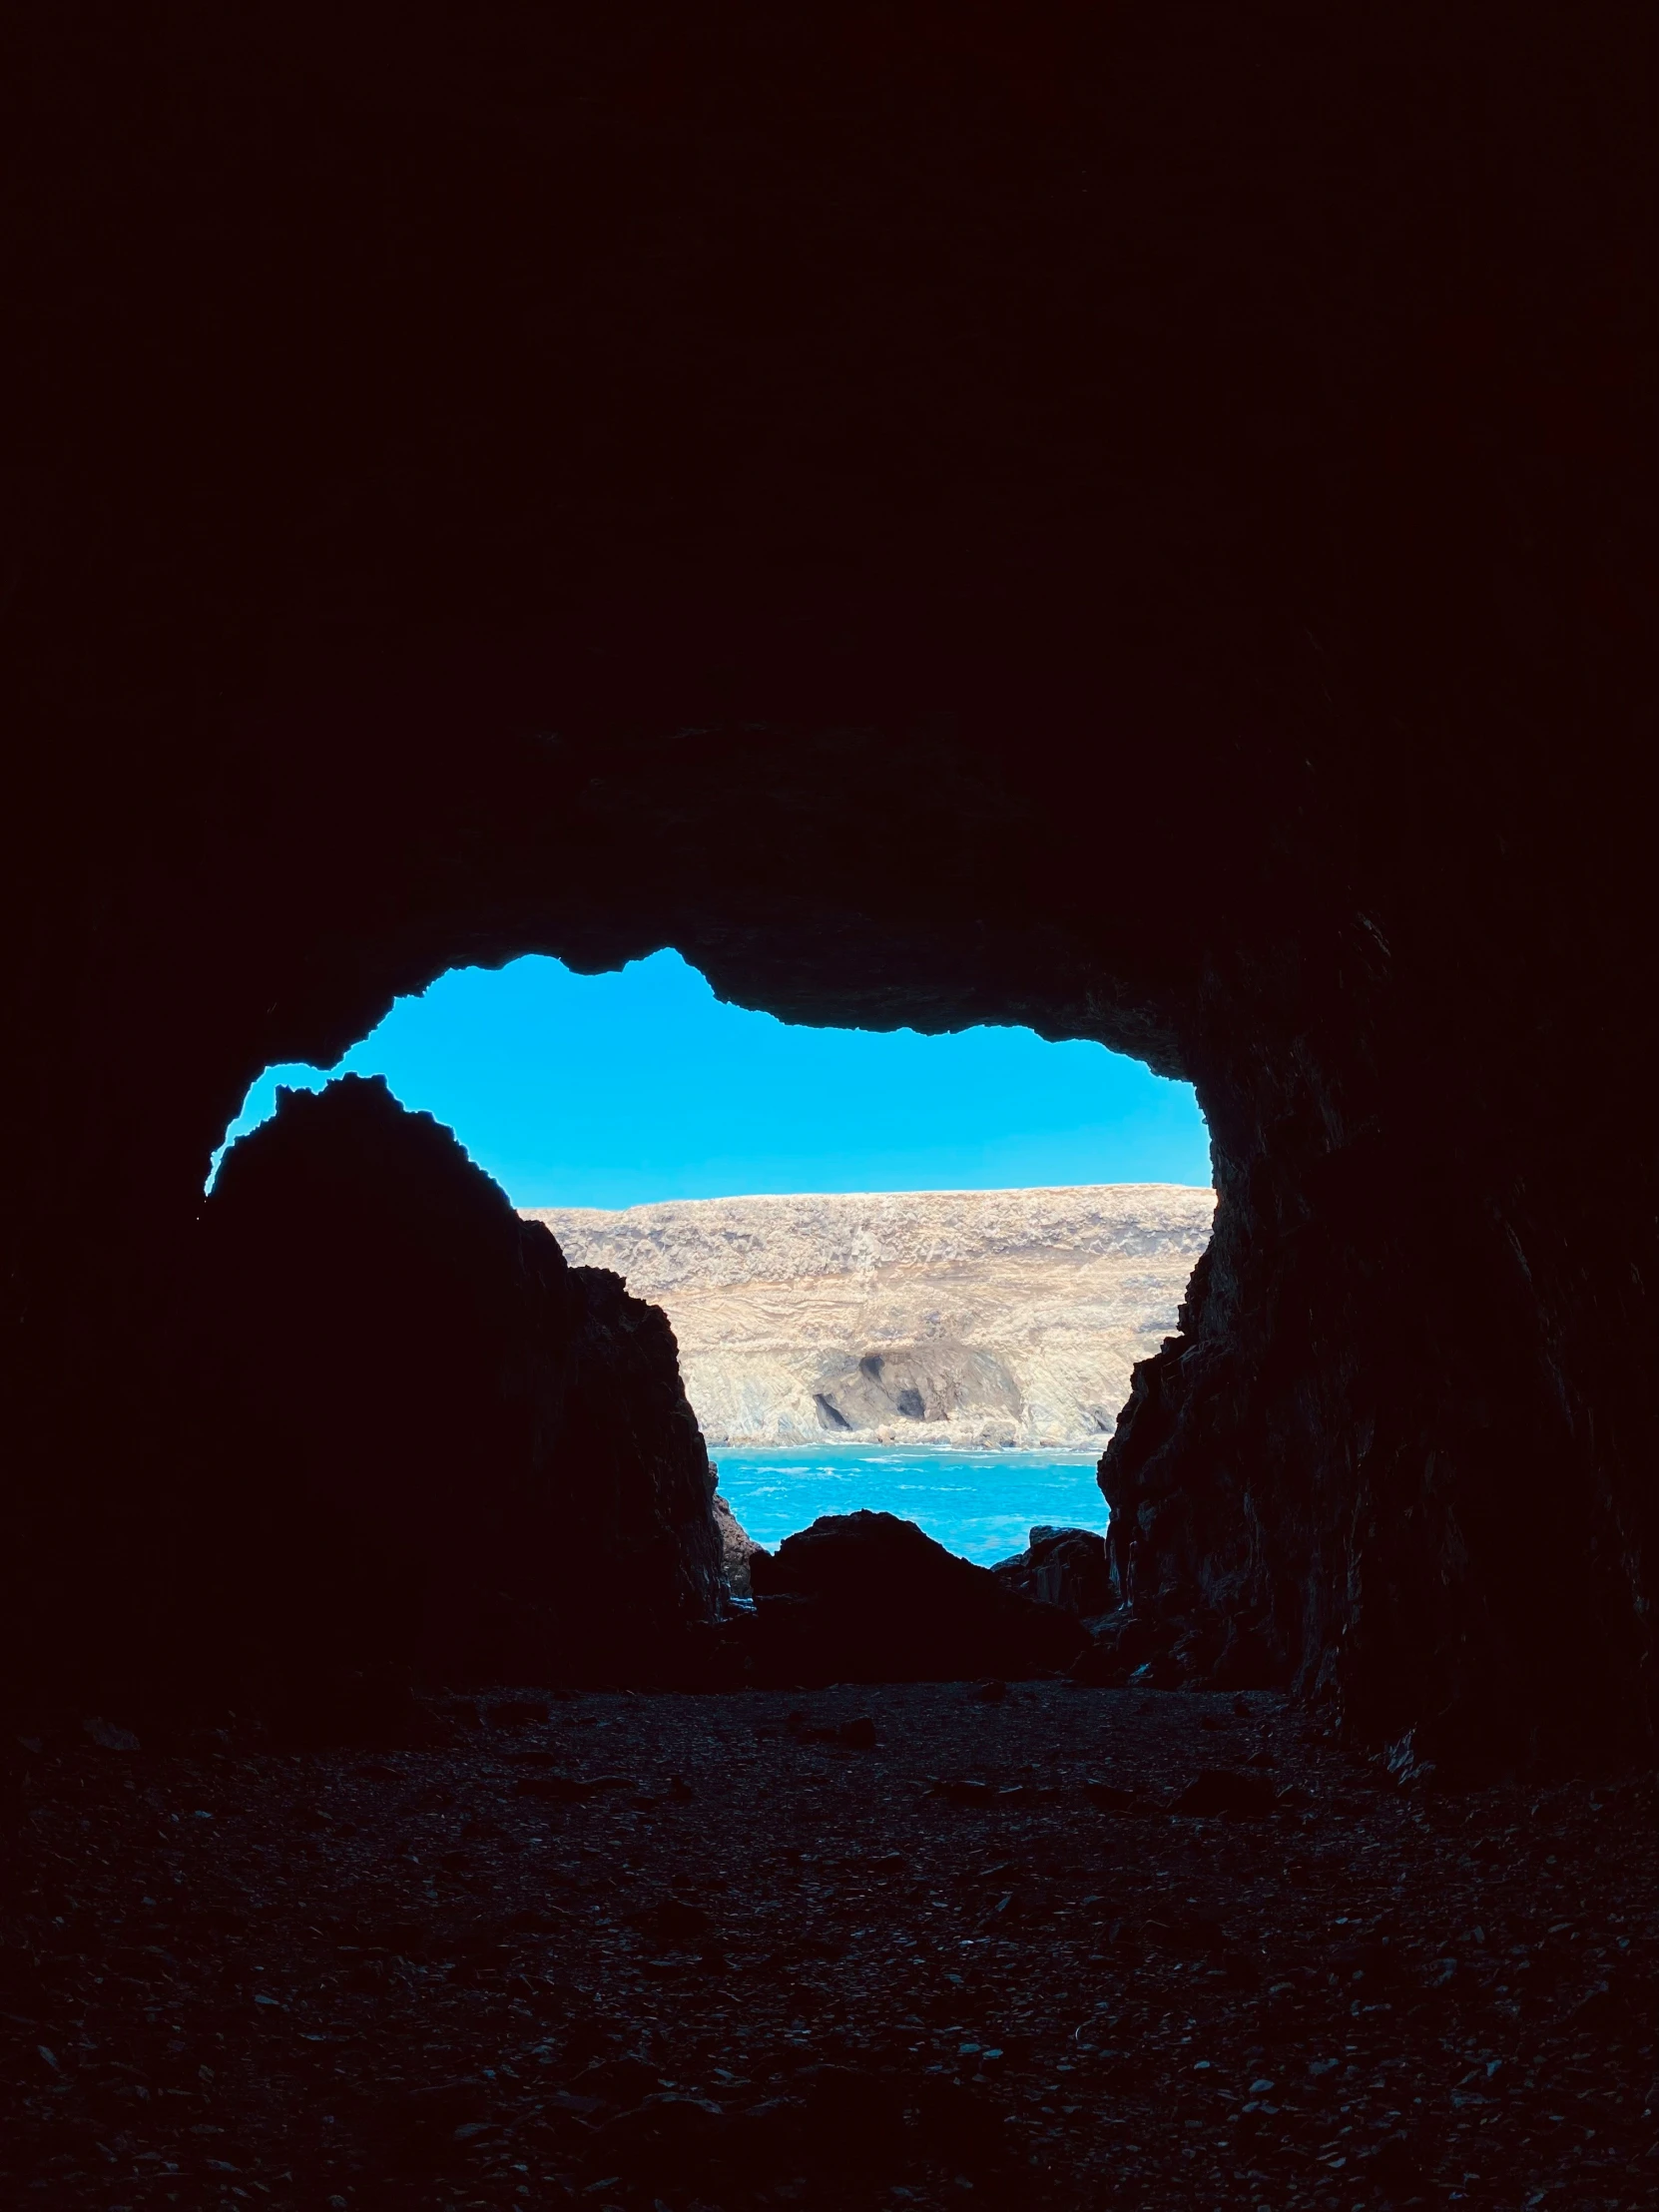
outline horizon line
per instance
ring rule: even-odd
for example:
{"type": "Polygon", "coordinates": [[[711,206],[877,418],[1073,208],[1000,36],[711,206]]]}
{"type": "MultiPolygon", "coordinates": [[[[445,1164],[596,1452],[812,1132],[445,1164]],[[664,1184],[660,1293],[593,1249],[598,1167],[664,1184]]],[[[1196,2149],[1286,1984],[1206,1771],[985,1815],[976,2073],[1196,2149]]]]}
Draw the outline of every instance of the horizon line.
{"type": "Polygon", "coordinates": [[[804,1198],[872,1199],[919,1197],[977,1197],[1075,1193],[1115,1190],[1177,1190],[1216,1194],[1214,1184],[1190,1184],[1150,1179],[1114,1183],[945,1187],[921,1187],[899,1190],[841,1191],[743,1192],[697,1197],[675,1197],[638,1201],[628,1206],[610,1207],[577,1204],[524,1206],[514,1205],[521,1214],[550,1213],[587,1213],[620,1214],[669,1205],[696,1206],[767,1201],[782,1203],[804,1198]]]}

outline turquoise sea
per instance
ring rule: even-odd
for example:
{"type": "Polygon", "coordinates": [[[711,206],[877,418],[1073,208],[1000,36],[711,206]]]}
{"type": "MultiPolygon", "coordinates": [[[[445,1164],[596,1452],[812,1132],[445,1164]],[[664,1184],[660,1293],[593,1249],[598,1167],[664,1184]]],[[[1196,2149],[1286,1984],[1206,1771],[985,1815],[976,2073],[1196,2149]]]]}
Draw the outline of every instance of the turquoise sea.
{"type": "Polygon", "coordinates": [[[795,1447],[711,1445],[720,1472],[720,1486],[749,1535],[770,1548],[822,1515],[871,1508],[912,1520],[944,1546],[986,1566],[1026,1548],[1030,1526],[1047,1522],[1104,1531],[1108,1512],[1095,1480],[1098,1452],[1054,1450],[953,1451],[895,1446],[867,1448],[830,1445],[795,1447]]]}

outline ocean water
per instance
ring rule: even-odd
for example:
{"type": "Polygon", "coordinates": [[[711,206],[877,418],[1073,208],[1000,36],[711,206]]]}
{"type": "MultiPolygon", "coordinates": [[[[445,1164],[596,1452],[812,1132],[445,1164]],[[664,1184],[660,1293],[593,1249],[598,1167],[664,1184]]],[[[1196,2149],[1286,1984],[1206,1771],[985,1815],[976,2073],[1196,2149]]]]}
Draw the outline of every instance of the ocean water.
{"type": "Polygon", "coordinates": [[[720,1470],[720,1486],[746,1531],[770,1549],[820,1516],[870,1508],[910,1519],[947,1548],[979,1564],[988,1565],[1026,1548],[1030,1526],[1045,1523],[1104,1531],[1108,1512],[1094,1476],[1099,1453],[1073,1450],[998,1450],[956,1451],[895,1446],[865,1448],[830,1444],[798,1447],[720,1445],[710,1448],[720,1470]]]}

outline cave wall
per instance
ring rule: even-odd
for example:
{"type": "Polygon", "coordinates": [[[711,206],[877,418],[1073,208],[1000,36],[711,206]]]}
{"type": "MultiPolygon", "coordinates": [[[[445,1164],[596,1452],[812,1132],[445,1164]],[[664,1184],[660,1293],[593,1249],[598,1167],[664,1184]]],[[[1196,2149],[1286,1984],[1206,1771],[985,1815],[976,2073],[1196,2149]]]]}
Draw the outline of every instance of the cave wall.
{"type": "Polygon", "coordinates": [[[24,15],[7,348],[20,373],[7,527],[7,1027],[23,1074],[5,1090],[9,1674],[69,1664],[170,1448],[154,1384],[177,1341],[207,1158],[261,1067],[334,1055],[443,966],[542,949],[594,968],[673,942],[730,996],[793,1018],[937,1027],[994,1019],[1105,1041],[1195,1082],[1215,1139],[1216,1253],[1185,1344],[1147,1376],[1106,1474],[1173,1603],[1249,1618],[1235,1661],[1331,1695],[1362,1731],[1425,1730],[1520,1757],[1651,1730],[1655,1182],[1643,1016],[1652,964],[1651,272],[1643,14],[1625,6],[1459,11],[1130,7],[1022,19],[900,6],[822,23],[734,5],[683,23],[635,9],[218,13],[184,6],[159,25],[86,10],[24,15]]]}

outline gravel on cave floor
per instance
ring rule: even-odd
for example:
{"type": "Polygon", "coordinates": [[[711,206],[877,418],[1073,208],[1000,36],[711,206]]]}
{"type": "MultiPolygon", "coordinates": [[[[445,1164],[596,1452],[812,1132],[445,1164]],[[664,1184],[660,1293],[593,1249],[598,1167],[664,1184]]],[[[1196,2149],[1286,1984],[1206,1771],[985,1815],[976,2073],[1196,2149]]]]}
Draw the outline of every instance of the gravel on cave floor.
{"type": "Polygon", "coordinates": [[[1659,1911],[1651,1780],[1395,1792],[1279,1698],[1077,1689],[1044,1681],[983,1701],[968,1684],[834,1689],[823,1693],[543,1698],[548,1718],[491,1724],[486,1699],[434,1703],[424,1749],[278,1753],[230,1725],[159,1750],[103,1747],[77,1727],[30,1739],[0,1905],[0,2196],[8,2204],[107,2208],[610,2205],[650,2212],[771,2204],[811,2207],[1122,2204],[1139,2207],[1645,2206],[1659,2180],[1659,2087],[1652,2006],[1659,1911]],[[1263,1818],[1176,1818],[1162,1808],[1205,1768],[1267,1777],[1287,1795],[1263,1818]],[[813,1738],[865,1715],[875,1722],[872,1749],[813,1738]],[[1091,1780],[1131,1793],[1134,1811],[1106,1811],[1084,1793],[1091,1780]],[[935,1793],[936,1779],[990,1782],[979,1803],[935,1793]],[[608,1785],[572,1799],[564,1777],[608,1785]]]}

